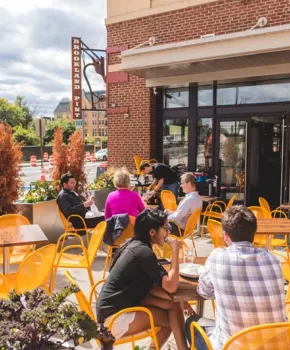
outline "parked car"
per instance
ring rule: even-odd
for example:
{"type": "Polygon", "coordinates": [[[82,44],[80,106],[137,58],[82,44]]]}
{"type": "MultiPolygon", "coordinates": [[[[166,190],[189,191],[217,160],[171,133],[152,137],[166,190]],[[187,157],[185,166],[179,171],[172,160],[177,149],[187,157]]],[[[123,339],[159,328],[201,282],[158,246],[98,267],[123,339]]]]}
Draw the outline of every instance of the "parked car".
{"type": "Polygon", "coordinates": [[[106,149],[102,149],[98,150],[95,154],[95,156],[96,160],[100,160],[107,161],[108,157],[108,150],[106,149]]]}

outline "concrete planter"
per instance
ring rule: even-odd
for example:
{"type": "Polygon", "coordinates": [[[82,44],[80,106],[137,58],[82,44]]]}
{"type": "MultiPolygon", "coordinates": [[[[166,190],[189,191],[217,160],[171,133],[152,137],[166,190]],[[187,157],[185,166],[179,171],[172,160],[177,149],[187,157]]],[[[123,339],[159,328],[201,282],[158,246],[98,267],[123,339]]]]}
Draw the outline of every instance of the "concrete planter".
{"type": "Polygon", "coordinates": [[[24,216],[29,220],[31,224],[38,224],[44,233],[47,237],[50,243],[56,242],[60,235],[64,232],[64,228],[58,213],[57,205],[55,199],[50,200],[36,203],[14,203],[15,206],[18,213],[24,216]]]}
{"type": "Polygon", "coordinates": [[[117,189],[105,189],[103,190],[90,190],[90,196],[91,196],[95,198],[95,202],[97,207],[99,211],[104,210],[105,206],[105,203],[109,194],[110,193],[116,190],[117,189]]]}

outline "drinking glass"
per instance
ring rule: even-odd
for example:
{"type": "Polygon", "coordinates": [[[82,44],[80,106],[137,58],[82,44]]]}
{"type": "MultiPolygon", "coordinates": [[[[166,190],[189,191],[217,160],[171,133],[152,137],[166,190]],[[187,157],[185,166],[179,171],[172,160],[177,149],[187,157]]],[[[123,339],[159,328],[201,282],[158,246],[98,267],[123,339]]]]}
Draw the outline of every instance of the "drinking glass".
{"type": "Polygon", "coordinates": [[[195,253],[195,249],[193,248],[188,249],[184,250],[184,263],[194,263],[195,253]]]}

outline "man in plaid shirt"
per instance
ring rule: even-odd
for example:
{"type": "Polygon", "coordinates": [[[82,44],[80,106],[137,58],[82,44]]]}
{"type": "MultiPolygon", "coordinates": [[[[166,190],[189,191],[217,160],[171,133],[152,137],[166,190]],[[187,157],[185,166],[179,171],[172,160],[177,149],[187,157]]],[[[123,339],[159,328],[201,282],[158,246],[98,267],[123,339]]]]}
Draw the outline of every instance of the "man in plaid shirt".
{"type": "MultiPolygon", "coordinates": [[[[257,227],[257,220],[253,213],[244,206],[233,206],[222,215],[222,225],[224,233],[224,240],[228,247],[215,249],[210,255],[200,276],[199,280],[198,293],[206,299],[216,299],[216,321],[214,327],[205,327],[214,349],[221,349],[225,342],[234,334],[248,327],[261,324],[281,322],[286,321],[284,283],[280,263],[272,254],[265,249],[255,248],[252,244],[257,227]]],[[[186,322],[187,335],[190,335],[189,326],[192,321],[198,322],[202,326],[208,326],[207,320],[194,313],[186,322]]],[[[208,349],[202,339],[197,334],[196,345],[197,350],[208,349]]]]}

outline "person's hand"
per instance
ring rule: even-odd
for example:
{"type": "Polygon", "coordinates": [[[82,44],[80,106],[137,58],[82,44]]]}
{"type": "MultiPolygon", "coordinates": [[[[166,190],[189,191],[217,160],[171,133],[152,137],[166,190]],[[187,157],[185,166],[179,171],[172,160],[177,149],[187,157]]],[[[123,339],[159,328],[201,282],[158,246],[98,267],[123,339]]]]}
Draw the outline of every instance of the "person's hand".
{"type": "Polygon", "coordinates": [[[164,212],[167,214],[171,214],[173,211],[169,209],[165,209],[164,212]]]}
{"type": "Polygon", "coordinates": [[[94,199],[89,199],[91,200],[88,200],[83,203],[84,207],[89,207],[94,203],[94,199]]]}
{"type": "Polygon", "coordinates": [[[151,197],[155,195],[155,191],[150,191],[146,193],[149,195],[147,196],[151,197]]]}
{"type": "Polygon", "coordinates": [[[170,239],[165,240],[169,243],[169,246],[170,244],[172,250],[179,251],[181,249],[182,245],[182,241],[180,240],[170,238],[170,239]]]}
{"type": "Polygon", "coordinates": [[[192,315],[194,312],[194,311],[191,306],[188,302],[181,302],[180,305],[181,303],[181,307],[185,315],[188,316],[192,315]]]}

